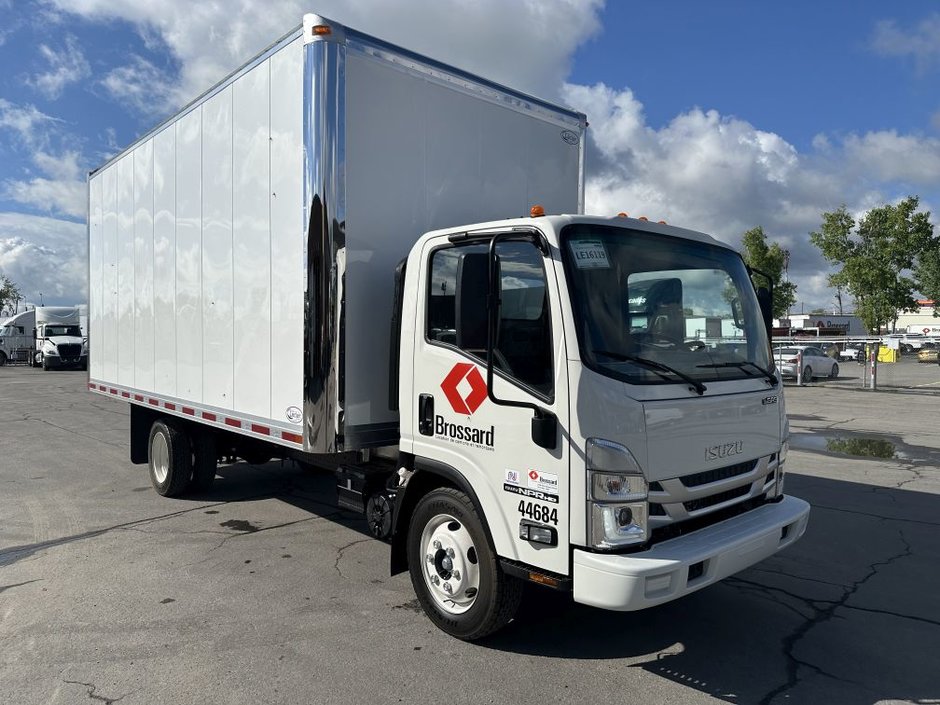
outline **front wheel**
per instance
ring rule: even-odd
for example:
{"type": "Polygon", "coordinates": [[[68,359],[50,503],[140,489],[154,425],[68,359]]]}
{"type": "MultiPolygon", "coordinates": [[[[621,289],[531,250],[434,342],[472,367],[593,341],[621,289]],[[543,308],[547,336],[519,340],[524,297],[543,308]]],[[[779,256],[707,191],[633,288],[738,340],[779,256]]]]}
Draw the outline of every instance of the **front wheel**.
{"type": "Polygon", "coordinates": [[[498,630],[513,618],[521,600],[522,582],[504,573],[484,531],[482,523],[472,502],[466,494],[453,488],[439,488],[424,496],[418,503],[411,518],[407,540],[409,568],[413,586],[420,603],[432,622],[443,631],[459,639],[470,641],[482,638],[498,630]]]}
{"type": "Polygon", "coordinates": [[[830,378],[834,379],[838,378],[839,374],[839,368],[838,364],[833,364],[830,374],[830,378]]]}

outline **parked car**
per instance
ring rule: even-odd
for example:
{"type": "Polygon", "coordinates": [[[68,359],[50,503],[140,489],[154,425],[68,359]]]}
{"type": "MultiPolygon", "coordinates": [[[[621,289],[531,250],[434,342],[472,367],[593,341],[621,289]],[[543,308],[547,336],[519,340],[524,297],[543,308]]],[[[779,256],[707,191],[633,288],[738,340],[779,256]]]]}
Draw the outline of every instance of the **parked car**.
{"type": "Polygon", "coordinates": [[[898,345],[899,353],[906,354],[920,350],[926,341],[926,337],[922,334],[918,333],[894,333],[883,337],[882,342],[886,345],[890,345],[891,340],[896,340],[898,345]]]}
{"type": "Polygon", "coordinates": [[[865,343],[853,343],[846,343],[845,347],[840,352],[840,360],[845,361],[855,361],[860,363],[865,361],[865,343]]]}
{"type": "Polygon", "coordinates": [[[782,377],[791,377],[796,379],[799,370],[798,361],[798,355],[802,352],[802,365],[801,376],[802,382],[807,383],[812,381],[817,377],[826,376],[830,378],[837,378],[839,374],[839,364],[828,356],[819,347],[798,345],[779,348],[774,351],[774,360],[782,377]]]}
{"type": "Polygon", "coordinates": [[[928,347],[925,344],[918,353],[918,363],[940,363],[940,351],[936,346],[928,347]]]}

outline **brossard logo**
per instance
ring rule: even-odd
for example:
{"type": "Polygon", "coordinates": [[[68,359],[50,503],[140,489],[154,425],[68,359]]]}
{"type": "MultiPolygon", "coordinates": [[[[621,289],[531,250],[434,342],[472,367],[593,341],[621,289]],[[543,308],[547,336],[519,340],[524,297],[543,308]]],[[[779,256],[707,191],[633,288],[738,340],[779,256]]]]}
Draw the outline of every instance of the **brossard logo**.
{"type": "MultiPolygon", "coordinates": [[[[440,386],[452,409],[458,414],[471,417],[488,397],[486,384],[478,368],[472,363],[457,362],[442,382],[440,386]],[[461,387],[465,384],[469,391],[462,392],[461,387]]],[[[488,429],[447,422],[443,416],[435,414],[435,436],[446,438],[456,443],[481,447],[492,450],[494,446],[495,429],[492,425],[488,429]]]]}

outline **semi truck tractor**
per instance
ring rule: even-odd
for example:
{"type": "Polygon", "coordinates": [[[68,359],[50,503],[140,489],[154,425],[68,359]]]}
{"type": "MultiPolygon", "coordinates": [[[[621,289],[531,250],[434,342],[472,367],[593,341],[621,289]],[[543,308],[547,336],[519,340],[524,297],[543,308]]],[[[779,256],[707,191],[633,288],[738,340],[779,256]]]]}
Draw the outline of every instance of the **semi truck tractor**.
{"type": "Polygon", "coordinates": [[[81,327],[80,307],[47,306],[30,309],[7,319],[0,328],[0,366],[10,362],[25,362],[31,366],[41,367],[45,370],[62,368],[87,369],[87,343],[81,327]]]}
{"type": "Polygon", "coordinates": [[[766,558],[795,542],[805,531],[810,507],[783,492],[788,430],[781,385],[768,344],[769,301],[736,251],[707,235],[642,218],[583,216],[585,116],[420,56],[317,15],[305,15],[302,25],[89,176],[90,391],[130,403],[130,462],[147,465],[155,491],[170,498],[209,486],[223,455],[259,462],[274,456],[335,466],[339,505],[365,514],[370,532],[390,543],[390,572],[409,571],[418,599],[434,624],[459,639],[478,640],[512,620],[526,581],[568,592],[576,602],[614,610],[636,610],[682,597],[766,558]],[[689,335],[689,318],[726,322],[689,335]]]}

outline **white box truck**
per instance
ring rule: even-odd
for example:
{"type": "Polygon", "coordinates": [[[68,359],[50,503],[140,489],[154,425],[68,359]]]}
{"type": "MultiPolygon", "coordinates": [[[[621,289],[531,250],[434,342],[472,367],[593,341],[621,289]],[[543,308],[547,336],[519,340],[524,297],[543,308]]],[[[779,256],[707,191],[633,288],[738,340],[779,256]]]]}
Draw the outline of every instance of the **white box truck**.
{"type": "Polygon", "coordinates": [[[171,497],[213,482],[219,455],[343,460],[337,472],[339,504],[365,512],[371,532],[391,542],[391,572],[409,570],[418,598],[434,624],[466,641],[490,634],[512,618],[525,580],[570,592],[579,603],[630,611],[676,599],[764,559],[799,539],[807,524],[808,504],[782,493],[788,432],[782,392],[769,350],[766,292],[759,298],[740,255],[707,235],[641,219],[582,216],[584,116],[503,87],[309,14],[298,28],[89,176],[91,390],[131,403],[130,460],[147,464],[155,490],[171,497]],[[706,316],[733,319],[742,334],[732,347],[706,336],[688,339],[684,318],[706,316]]]}
{"type": "Polygon", "coordinates": [[[41,366],[44,370],[70,368],[83,370],[87,368],[87,343],[81,327],[81,307],[44,306],[27,310],[7,319],[0,328],[0,366],[10,362],[25,362],[31,366],[41,366]]]}

